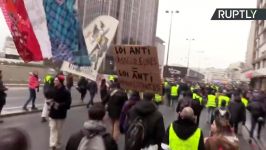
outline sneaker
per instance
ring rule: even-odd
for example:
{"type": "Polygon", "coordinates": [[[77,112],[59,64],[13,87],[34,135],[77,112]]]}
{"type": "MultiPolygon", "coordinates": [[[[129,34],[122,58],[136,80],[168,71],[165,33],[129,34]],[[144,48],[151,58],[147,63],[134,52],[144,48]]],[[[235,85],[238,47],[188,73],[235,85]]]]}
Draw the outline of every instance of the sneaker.
{"type": "Polygon", "coordinates": [[[54,146],[49,148],[51,149],[49,150],[56,150],[56,147],[54,146]]]}
{"type": "Polygon", "coordinates": [[[1,120],[0,119],[0,123],[3,123],[5,121],[1,120]]]}
{"type": "Polygon", "coordinates": [[[47,122],[46,118],[44,117],[42,117],[41,121],[42,123],[47,122]]]}
{"type": "Polygon", "coordinates": [[[21,108],[25,111],[27,111],[29,110],[25,107],[21,108]]]}
{"type": "Polygon", "coordinates": [[[36,107],[32,107],[31,110],[38,110],[38,108],[36,107]]]}

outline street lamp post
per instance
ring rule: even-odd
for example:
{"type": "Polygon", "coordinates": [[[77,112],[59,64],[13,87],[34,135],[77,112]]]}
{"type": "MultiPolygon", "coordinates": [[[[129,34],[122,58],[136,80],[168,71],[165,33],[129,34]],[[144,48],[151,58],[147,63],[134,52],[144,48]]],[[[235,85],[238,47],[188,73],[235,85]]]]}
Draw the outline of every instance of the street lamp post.
{"type": "Polygon", "coordinates": [[[189,67],[190,53],[191,45],[191,41],[194,41],[196,39],[192,38],[188,38],[185,40],[187,40],[189,45],[188,46],[188,54],[187,58],[188,56],[187,61],[187,70],[189,67]]]}
{"type": "Polygon", "coordinates": [[[172,18],[174,13],[179,13],[179,11],[178,10],[174,11],[173,10],[169,11],[167,9],[166,13],[170,13],[171,14],[170,21],[169,35],[168,42],[168,48],[167,53],[166,64],[168,67],[168,60],[169,56],[170,44],[171,34],[172,22],[172,18]]]}

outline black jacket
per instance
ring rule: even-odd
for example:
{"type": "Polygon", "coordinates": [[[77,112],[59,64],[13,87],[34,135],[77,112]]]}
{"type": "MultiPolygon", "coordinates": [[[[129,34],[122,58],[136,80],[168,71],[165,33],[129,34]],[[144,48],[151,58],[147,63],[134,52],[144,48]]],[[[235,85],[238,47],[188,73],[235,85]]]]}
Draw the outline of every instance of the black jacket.
{"type": "MultiPolygon", "coordinates": [[[[182,120],[180,119],[173,122],[173,128],[177,136],[181,139],[185,140],[192,136],[197,129],[198,128],[196,124],[189,120],[182,120]]],[[[204,139],[202,131],[201,130],[201,135],[199,141],[198,150],[204,150],[204,139]]],[[[169,145],[169,132],[170,126],[169,126],[166,131],[163,142],[164,143],[167,145],[169,145]]]]}
{"type": "Polygon", "coordinates": [[[188,107],[188,106],[192,108],[196,116],[199,116],[203,107],[198,100],[193,100],[193,99],[189,97],[185,97],[179,101],[176,109],[176,112],[181,112],[184,107],[188,107]]]}
{"type": "Polygon", "coordinates": [[[88,89],[91,95],[92,94],[96,94],[98,91],[97,83],[94,81],[92,81],[88,83],[88,89]]]}
{"type": "Polygon", "coordinates": [[[113,94],[112,96],[112,91],[108,101],[108,106],[107,110],[110,118],[114,120],[118,120],[119,119],[121,114],[122,108],[124,104],[127,100],[127,95],[124,91],[120,90],[116,90],[118,91],[114,93],[113,94]]]}
{"type": "Polygon", "coordinates": [[[230,113],[231,116],[230,121],[231,123],[235,123],[244,122],[246,121],[246,113],[244,104],[240,101],[234,101],[232,102],[228,105],[228,109],[230,113]]]}
{"type": "Polygon", "coordinates": [[[249,104],[247,107],[247,108],[250,112],[252,116],[256,118],[261,117],[265,117],[266,113],[266,112],[265,112],[263,107],[264,107],[263,103],[259,101],[254,101],[250,103],[249,104]]]}
{"type": "Polygon", "coordinates": [[[43,90],[44,96],[46,99],[52,99],[55,93],[55,89],[53,85],[48,84],[44,84],[43,90]]]}
{"type": "Polygon", "coordinates": [[[1,106],[5,105],[6,101],[6,98],[7,94],[5,92],[7,89],[4,85],[2,80],[0,80],[0,106],[1,106]]]}
{"type": "Polygon", "coordinates": [[[67,111],[70,107],[71,103],[71,99],[70,92],[67,90],[66,90],[65,86],[63,86],[59,89],[56,89],[55,87],[55,93],[53,97],[53,102],[51,103],[51,107],[50,111],[49,116],[50,117],[54,119],[65,119],[67,114],[67,111]],[[59,104],[58,108],[55,108],[55,105],[59,104]]]}
{"type": "Polygon", "coordinates": [[[156,144],[160,147],[162,140],[163,140],[165,127],[164,126],[164,120],[162,115],[157,109],[156,104],[150,101],[147,101],[143,100],[141,101],[140,101],[133,106],[128,113],[128,120],[131,121],[135,120],[138,116],[140,116],[144,118],[143,120],[144,120],[146,126],[144,126],[146,130],[144,141],[144,147],[151,145],[155,145],[156,144]]]}

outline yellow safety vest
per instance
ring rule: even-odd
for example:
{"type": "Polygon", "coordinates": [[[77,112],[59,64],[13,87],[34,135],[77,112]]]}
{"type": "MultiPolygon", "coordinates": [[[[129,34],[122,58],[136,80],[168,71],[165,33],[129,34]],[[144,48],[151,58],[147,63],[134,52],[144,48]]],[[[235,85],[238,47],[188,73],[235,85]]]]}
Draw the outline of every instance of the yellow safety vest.
{"type": "Polygon", "coordinates": [[[162,102],[162,96],[158,94],[155,94],[155,102],[159,103],[162,102]]]}
{"type": "Polygon", "coordinates": [[[109,81],[114,81],[114,76],[112,75],[109,76],[109,81]]]}
{"type": "Polygon", "coordinates": [[[200,97],[197,93],[193,93],[193,97],[192,98],[193,100],[197,100],[198,99],[200,103],[201,104],[202,104],[202,100],[203,100],[201,96],[200,97]]]}
{"type": "Polygon", "coordinates": [[[242,103],[245,105],[246,108],[248,105],[248,100],[245,98],[241,98],[242,103]]]}
{"type": "Polygon", "coordinates": [[[216,107],[216,96],[214,95],[208,95],[207,99],[208,99],[206,106],[207,107],[216,107]]]}
{"type": "Polygon", "coordinates": [[[178,96],[178,86],[172,86],[171,89],[171,96],[178,96]]]}
{"type": "Polygon", "coordinates": [[[198,128],[197,129],[192,136],[191,135],[188,139],[184,140],[179,138],[176,134],[173,128],[173,124],[170,125],[169,134],[169,145],[171,150],[198,150],[198,147],[201,134],[201,130],[202,129],[198,128]]]}
{"type": "Polygon", "coordinates": [[[52,76],[50,75],[46,75],[44,79],[44,83],[46,83],[51,84],[52,82],[52,76]]]}
{"type": "Polygon", "coordinates": [[[164,82],[164,87],[165,87],[169,86],[168,82],[164,82]]]}
{"type": "Polygon", "coordinates": [[[220,107],[223,100],[224,100],[226,101],[226,105],[227,107],[230,101],[230,98],[228,96],[220,95],[218,98],[218,106],[220,107]]]}

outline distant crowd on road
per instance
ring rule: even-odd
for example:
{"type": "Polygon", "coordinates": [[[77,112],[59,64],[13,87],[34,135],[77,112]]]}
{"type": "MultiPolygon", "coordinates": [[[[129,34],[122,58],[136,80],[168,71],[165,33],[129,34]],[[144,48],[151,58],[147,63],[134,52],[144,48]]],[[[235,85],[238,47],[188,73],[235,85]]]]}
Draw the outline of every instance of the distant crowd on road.
{"type": "MultiPolygon", "coordinates": [[[[98,84],[94,81],[90,81],[82,76],[78,82],[77,89],[81,95],[81,100],[83,101],[88,89],[91,99],[87,105],[88,111],[88,120],[82,125],[84,127],[70,137],[66,145],[66,150],[118,150],[117,143],[121,137],[121,134],[125,136],[124,150],[128,150],[235,150],[239,150],[240,146],[238,136],[238,128],[239,124],[245,125],[246,121],[246,110],[250,111],[251,117],[250,143],[253,139],[253,133],[256,125],[258,124],[257,139],[260,139],[260,132],[265,122],[266,110],[266,96],[263,91],[242,89],[242,87],[213,84],[189,83],[182,81],[161,83],[163,88],[161,93],[143,92],[122,89],[117,78],[110,76],[107,81],[103,78],[99,86],[101,102],[94,102],[93,99],[98,91],[98,84]],[[164,104],[175,109],[177,118],[165,130],[164,121],[164,117],[158,109],[160,104],[164,104]],[[202,130],[199,126],[200,116],[203,109],[208,109],[208,123],[211,129],[209,137],[204,137],[202,130]],[[106,114],[111,121],[111,131],[108,133],[106,125],[103,120],[106,114]]],[[[61,139],[63,126],[72,101],[71,94],[71,88],[73,85],[73,76],[69,75],[65,77],[61,72],[54,76],[47,75],[44,80],[44,94],[46,99],[42,114],[42,121],[44,122],[49,118],[50,135],[49,146],[51,150],[56,150],[62,148],[61,139]]],[[[27,139],[27,135],[20,130],[16,129],[10,129],[0,133],[0,150],[2,145],[13,145],[18,142],[23,142],[24,148],[20,147],[23,150],[27,150],[29,146],[27,139]]],[[[32,100],[32,108],[34,108],[34,96],[32,86],[35,92],[40,85],[35,82],[39,80],[33,72],[29,79],[30,97],[25,106],[32,100]],[[36,78],[32,83],[32,77],[36,78]]],[[[16,146],[17,150],[21,150],[16,146]]]]}

